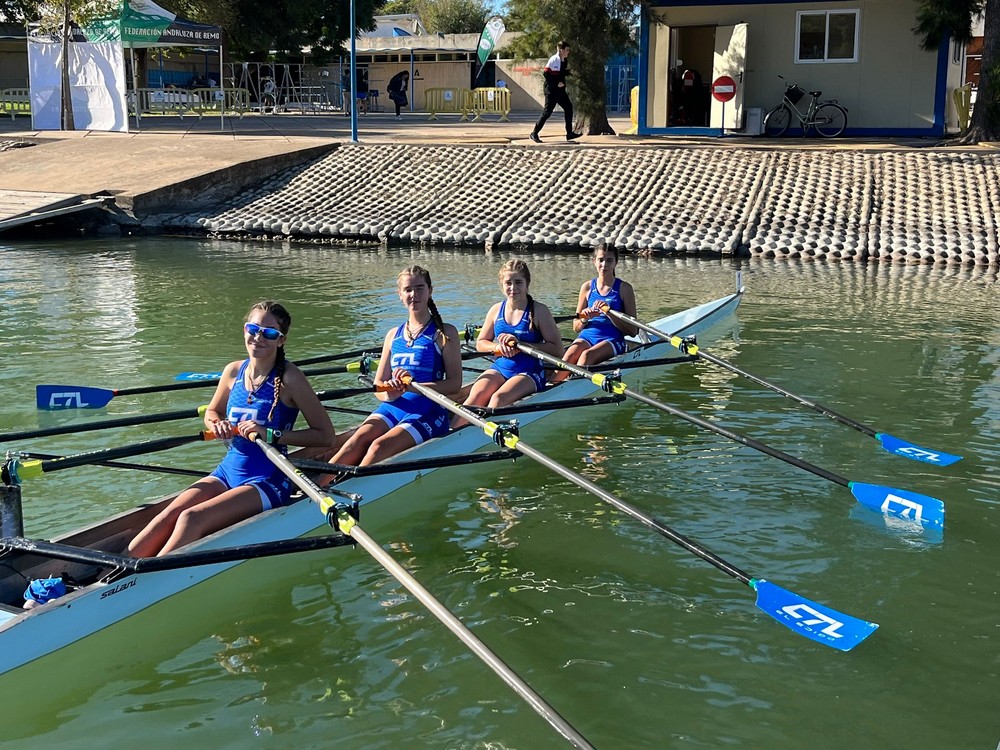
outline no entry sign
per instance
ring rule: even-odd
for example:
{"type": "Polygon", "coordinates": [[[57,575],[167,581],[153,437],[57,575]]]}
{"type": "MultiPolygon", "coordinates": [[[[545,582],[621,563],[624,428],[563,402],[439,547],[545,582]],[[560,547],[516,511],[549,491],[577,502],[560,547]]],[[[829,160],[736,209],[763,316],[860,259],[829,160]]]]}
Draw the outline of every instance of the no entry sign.
{"type": "Polygon", "coordinates": [[[732,77],[723,75],[717,78],[712,84],[711,89],[713,97],[717,100],[724,103],[733,99],[736,94],[736,82],[732,77]]]}

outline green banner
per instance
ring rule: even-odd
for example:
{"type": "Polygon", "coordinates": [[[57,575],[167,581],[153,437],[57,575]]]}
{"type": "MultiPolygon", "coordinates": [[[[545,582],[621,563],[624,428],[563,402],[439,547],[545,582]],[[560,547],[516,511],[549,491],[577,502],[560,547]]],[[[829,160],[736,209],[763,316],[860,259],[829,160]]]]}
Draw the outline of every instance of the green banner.
{"type": "Polygon", "coordinates": [[[478,59],[481,68],[484,65],[505,30],[505,25],[503,21],[500,17],[494,17],[487,22],[481,34],[478,46],[478,59]]]}

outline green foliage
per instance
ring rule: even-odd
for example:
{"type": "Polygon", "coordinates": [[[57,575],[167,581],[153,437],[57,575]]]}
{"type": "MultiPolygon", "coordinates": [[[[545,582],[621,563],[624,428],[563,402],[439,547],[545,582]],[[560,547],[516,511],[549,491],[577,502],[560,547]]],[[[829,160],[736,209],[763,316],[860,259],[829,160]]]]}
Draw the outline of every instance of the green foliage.
{"type": "Polygon", "coordinates": [[[921,38],[922,48],[933,51],[949,35],[961,43],[968,44],[972,39],[972,19],[984,11],[987,0],[920,0],[917,11],[914,33],[921,38]]]}
{"type": "Polygon", "coordinates": [[[494,15],[494,8],[490,0],[385,0],[375,12],[379,15],[408,14],[414,13],[419,15],[423,24],[430,33],[456,34],[481,32],[487,19],[494,15]]]}
{"type": "Polygon", "coordinates": [[[82,27],[95,20],[118,16],[120,7],[120,0],[52,0],[47,2],[40,2],[35,5],[34,11],[39,30],[48,33],[58,33],[62,30],[64,19],[68,13],[70,19],[82,27]]]}

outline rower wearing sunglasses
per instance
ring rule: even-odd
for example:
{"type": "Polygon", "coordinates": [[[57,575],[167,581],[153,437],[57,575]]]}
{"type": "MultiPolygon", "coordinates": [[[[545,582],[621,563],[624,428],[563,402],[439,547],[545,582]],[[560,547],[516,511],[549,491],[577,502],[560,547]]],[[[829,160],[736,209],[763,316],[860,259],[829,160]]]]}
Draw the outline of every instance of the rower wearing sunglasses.
{"type": "Polygon", "coordinates": [[[253,431],[287,454],[286,446],[331,446],[344,436],[337,436],[328,415],[300,368],[286,360],[284,346],[291,322],[289,312],[278,302],[264,301],[251,306],[244,325],[244,343],[249,358],[227,365],[205,414],[205,425],[217,438],[229,442],[229,450],[216,470],[181,493],[132,540],[128,551],[138,557],[161,555],[271,508],[287,504],[293,489],[292,483],[249,438],[253,431]],[[300,411],[308,423],[304,429],[292,429],[300,411]]]}

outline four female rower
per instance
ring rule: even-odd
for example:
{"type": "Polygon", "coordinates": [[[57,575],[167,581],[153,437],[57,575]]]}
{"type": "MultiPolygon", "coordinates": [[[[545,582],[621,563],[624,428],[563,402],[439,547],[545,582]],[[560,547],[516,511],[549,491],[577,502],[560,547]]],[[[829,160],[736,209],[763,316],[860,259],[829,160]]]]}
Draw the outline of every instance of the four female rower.
{"type": "Polygon", "coordinates": [[[249,437],[253,431],[285,452],[284,446],[329,446],[335,443],[336,434],[328,415],[301,370],[286,359],[284,347],[292,318],[281,304],[264,300],[251,306],[244,325],[244,342],[249,358],[228,364],[204,416],[205,425],[218,439],[232,441],[226,456],[214,471],[182,492],[133,539],[128,551],[137,558],[162,555],[232,524],[288,502],[293,486],[249,437]],[[309,427],[297,430],[292,429],[300,411],[309,427]]]}
{"type": "MultiPolygon", "coordinates": [[[[524,342],[556,357],[562,354],[562,346],[560,332],[552,314],[547,306],[534,300],[529,292],[531,276],[527,265],[523,260],[511,259],[501,266],[498,276],[504,300],[493,305],[488,312],[476,342],[477,351],[494,353],[498,355],[490,367],[473,384],[464,405],[499,407],[508,405],[545,387],[545,371],[541,361],[517,349],[518,342],[524,342]]],[[[456,426],[462,423],[457,419],[456,426]]]]}
{"type": "Polygon", "coordinates": [[[386,334],[374,382],[378,398],[383,402],[329,460],[333,463],[367,465],[384,459],[429,439],[446,433],[449,427],[448,411],[425,396],[406,389],[409,378],[447,396],[455,395],[462,386],[462,367],[458,332],[454,326],[444,323],[431,297],[433,289],[429,272],[416,265],[402,271],[397,278],[397,294],[408,311],[407,321],[386,334]]]}
{"type": "MultiPolygon", "coordinates": [[[[619,258],[617,249],[601,243],[594,249],[592,259],[598,276],[583,284],[580,291],[573,327],[578,336],[566,350],[563,360],[582,367],[589,367],[625,352],[627,348],[624,335],[636,335],[637,328],[603,312],[600,305],[607,305],[612,309],[636,318],[636,305],[633,287],[629,283],[617,278],[615,273],[619,258]]],[[[569,374],[564,371],[556,374],[555,381],[565,379],[569,374]]]]}

